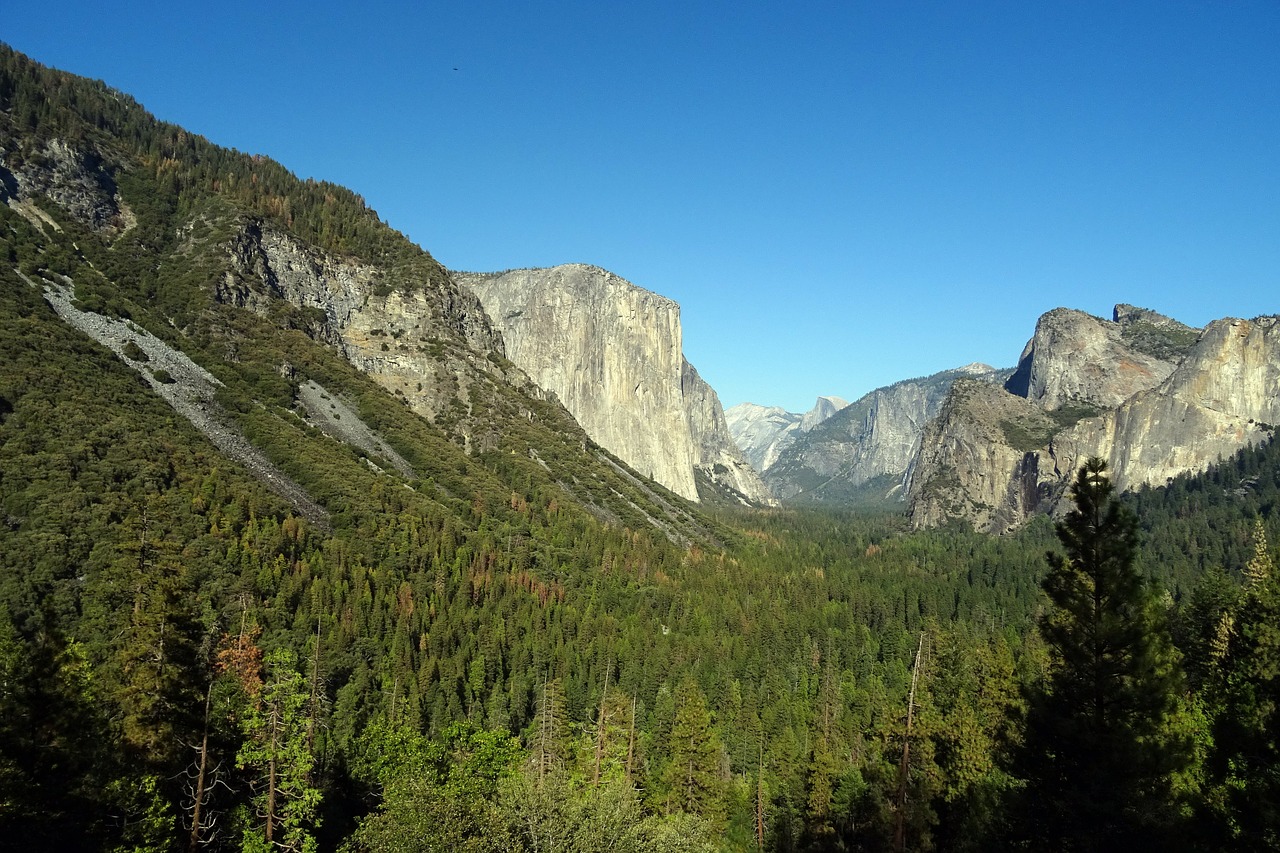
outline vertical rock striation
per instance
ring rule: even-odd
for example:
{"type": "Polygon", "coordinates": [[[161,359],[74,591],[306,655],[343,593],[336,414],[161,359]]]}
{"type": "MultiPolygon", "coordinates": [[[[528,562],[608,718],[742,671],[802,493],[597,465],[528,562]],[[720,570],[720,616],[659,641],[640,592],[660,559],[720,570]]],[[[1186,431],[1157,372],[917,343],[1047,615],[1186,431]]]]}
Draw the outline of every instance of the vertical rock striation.
{"type": "Polygon", "coordinates": [[[508,357],[540,386],[555,395],[592,439],[640,472],[689,500],[699,500],[695,469],[753,501],[767,500],[768,492],[735,454],[717,397],[683,359],[679,305],[593,265],[571,264],[547,269],[525,269],[492,274],[454,273],[455,279],[477,296],[501,333],[508,357]]]}
{"type": "Polygon", "coordinates": [[[811,410],[802,414],[789,412],[778,406],[768,407],[748,402],[739,404],[725,411],[726,423],[733,439],[747,460],[757,472],[765,472],[777,461],[782,452],[803,433],[813,429],[849,404],[844,399],[834,396],[819,396],[811,410]]]}
{"type": "Polygon", "coordinates": [[[936,415],[954,381],[967,377],[995,383],[1008,374],[981,364],[973,364],[918,379],[907,380],[874,390],[807,429],[798,429],[764,473],[765,482],[780,499],[793,502],[856,503],[866,500],[903,500],[903,480],[919,447],[924,426],[936,415]]]}
{"type": "MultiPolygon", "coordinates": [[[[1029,400],[1048,411],[1071,405],[1083,405],[1101,408],[1113,408],[1139,391],[1154,387],[1170,374],[1177,362],[1177,356],[1162,358],[1135,345],[1123,332],[1138,320],[1136,314],[1123,314],[1128,322],[1106,321],[1077,310],[1057,308],[1041,316],[1033,336],[1026,346],[1014,374],[1005,386],[1010,393],[1029,400]]],[[[1182,326],[1166,318],[1159,318],[1167,323],[1182,326]]]]}
{"type": "Polygon", "coordinates": [[[1163,484],[1178,474],[1200,470],[1248,445],[1271,440],[1280,417],[1280,318],[1217,320],[1201,331],[1147,310],[1119,304],[1111,322],[1061,308],[1043,315],[1015,373],[1002,390],[957,385],[936,421],[928,428],[910,478],[909,512],[915,526],[930,526],[961,518],[981,530],[1003,532],[1018,526],[1033,512],[1059,510],[1075,473],[1091,455],[1107,458],[1113,481],[1121,490],[1163,484]]]}
{"type": "Polygon", "coordinates": [[[1208,324],[1195,348],[1158,387],[1134,395],[1112,410],[1082,421],[1055,437],[1048,450],[1058,469],[1074,473],[1090,455],[1107,458],[1116,488],[1130,489],[1148,485],[1162,485],[1182,472],[1198,471],[1248,445],[1269,441],[1280,418],[1280,317],[1263,317],[1252,320],[1224,319],[1208,324]]]}
{"type": "Polygon", "coordinates": [[[683,361],[682,388],[691,437],[694,444],[696,469],[719,491],[743,503],[771,505],[776,502],[756,471],[746,460],[732,438],[721,403],[715,391],[701,377],[692,365],[683,361]]]}

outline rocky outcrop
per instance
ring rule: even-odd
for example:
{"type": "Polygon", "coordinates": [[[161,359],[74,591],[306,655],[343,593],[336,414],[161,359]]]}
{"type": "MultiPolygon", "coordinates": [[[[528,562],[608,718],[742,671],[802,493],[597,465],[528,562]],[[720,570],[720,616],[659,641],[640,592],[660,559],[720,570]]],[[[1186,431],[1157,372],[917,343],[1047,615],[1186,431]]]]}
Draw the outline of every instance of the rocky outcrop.
{"type": "Polygon", "coordinates": [[[1065,510],[1067,488],[1084,460],[1096,455],[1107,460],[1113,481],[1121,490],[1163,484],[1180,473],[1198,471],[1248,445],[1270,440],[1280,419],[1280,321],[1275,317],[1218,320],[1201,332],[1149,311],[1120,305],[1111,323],[1061,309],[1044,316],[1015,376],[1002,390],[957,385],[939,416],[926,433],[910,478],[910,515],[915,526],[929,526],[960,518],[980,530],[1003,532],[1020,525],[1032,512],[1065,510]],[[1024,389],[1026,397],[1009,392],[1024,389]]]}
{"type": "Polygon", "coordinates": [[[1125,330],[1141,322],[1154,327],[1153,318],[1184,329],[1180,324],[1151,312],[1119,305],[1116,316],[1124,321],[1106,321],[1080,311],[1058,308],[1043,315],[1038,321],[1034,335],[1025,348],[1015,371],[1006,386],[1011,393],[1029,400],[1046,410],[1082,405],[1099,408],[1113,408],[1139,391],[1156,386],[1172,372],[1180,354],[1162,358],[1131,344],[1132,336],[1126,337],[1125,330]]]}
{"type": "Polygon", "coordinates": [[[800,417],[800,429],[805,432],[809,431],[832,417],[849,405],[848,401],[836,396],[819,396],[816,400],[814,406],[800,417]]]}
{"type": "Polygon", "coordinates": [[[684,407],[682,387],[682,343],[678,304],[598,268],[584,265],[570,265],[546,269],[516,270],[493,275],[455,274],[456,279],[477,296],[502,333],[508,357],[542,387],[554,394],[591,438],[639,472],[691,500],[698,499],[694,475],[695,451],[684,407]]]}
{"type": "Polygon", "coordinates": [[[1053,432],[1054,420],[1033,402],[1012,394],[993,384],[964,379],[955,382],[938,414],[923,431],[917,458],[911,463],[907,477],[908,511],[915,527],[933,527],[954,519],[966,519],[978,530],[1004,532],[1016,527],[1041,507],[1045,497],[1040,494],[1040,458],[1036,446],[1053,432]]]}
{"type": "Polygon", "coordinates": [[[1005,375],[986,365],[974,364],[926,377],[904,381],[870,392],[810,429],[799,431],[764,473],[765,482],[781,500],[795,502],[851,503],[869,499],[904,499],[903,478],[920,446],[922,431],[938,411],[954,381],[968,376],[990,382],[1002,379],[1005,375]]]}
{"type": "Polygon", "coordinates": [[[501,332],[508,357],[539,385],[557,397],[592,439],[638,471],[690,500],[699,500],[695,469],[702,469],[743,495],[768,494],[762,486],[749,485],[750,474],[726,461],[732,447],[715,394],[692,371],[686,372],[678,304],[590,265],[572,264],[546,269],[526,269],[490,274],[454,273],[456,279],[477,296],[501,332]]]}
{"type": "Polygon", "coordinates": [[[120,199],[112,172],[99,154],[90,148],[81,148],[61,139],[51,139],[32,150],[24,151],[0,148],[0,203],[6,203],[39,228],[57,225],[31,202],[35,197],[45,197],[64,210],[66,214],[96,231],[116,234],[132,224],[133,216],[120,199]]]}
{"type": "Polygon", "coordinates": [[[1182,472],[1202,470],[1248,445],[1270,440],[1280,419],[1280,317],[1263,317],[1252,320],[1222,319],[1208,325],[1192,351],[1159,387],[1135,395],[1113,410],[1082,421],[1054,438],[1048,450],[1056,469],[1071,476],[1091,455],[1106,458],[1117,489],[1131,489],[1146,485],[1162,485],[1182,472]]]}
{"type": "Polygon", "coordinates": [[[385,269],[353,259],[329,255],[257,220],[246,220],[229,245],[230,266],[215,288],[215,299],[270,316],[283,301],[299,309],[309,334],[333,347],[421,415],[450,427],[468,449],[481,449],[494,443],[487,417],[475,410],[477,388],[489,376],[530,391],[535,388],[520,371],[502,365],[502,342],[476,297],[454,283],[443,269],[428,259],[418,277],[398,287],[387,286],[385,269]]]}
{"type": "MultiPolygon", "coordinates": [[[[312,499],[305,490],[270,461],[265,454],[251,443],[216,401],[216,390],[223,384],[208,371],[190,359],[187,355],[129,322],[81,310],[75,305],[71,288],[53,285],[46,281],[42,287],[46,301],[62,320],[111,350],[142,377],[154,391],[190,422],[224,454],[250,471],[268,488],[290,503],[300,515],[323,529],[328,526],[330,514],[312,499]]],[[[30,287],[37,283],[19,273],[30,287]]]]}

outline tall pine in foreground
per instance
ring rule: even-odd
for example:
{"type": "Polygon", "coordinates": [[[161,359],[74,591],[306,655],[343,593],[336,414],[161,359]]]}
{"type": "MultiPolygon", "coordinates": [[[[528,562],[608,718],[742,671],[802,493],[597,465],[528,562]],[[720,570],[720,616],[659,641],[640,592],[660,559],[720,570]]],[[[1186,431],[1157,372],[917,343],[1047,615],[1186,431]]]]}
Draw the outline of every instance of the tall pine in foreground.
{"type": "Polygon", "coordinates": [[[1169,849],[1176,839],[1179,810],[1175,794],[1175,775],[1190,763],[1190,746],[1172,732],[1183,681],[1159,599],[1136,570],[1137,530],[1135,517],[1114,499],[1104,460],[1093,458],[1082,468],[1070,492],[1077,507],[1056,526],[1065,554],[1048,552],[1049,572],[1042,585],[1053,606],[1039,624],[1052,658],[1047,681],[1031,696],[1020,770],[1026,781],[1018,840],[1034,849],[1069,851],[1169,849]]]}

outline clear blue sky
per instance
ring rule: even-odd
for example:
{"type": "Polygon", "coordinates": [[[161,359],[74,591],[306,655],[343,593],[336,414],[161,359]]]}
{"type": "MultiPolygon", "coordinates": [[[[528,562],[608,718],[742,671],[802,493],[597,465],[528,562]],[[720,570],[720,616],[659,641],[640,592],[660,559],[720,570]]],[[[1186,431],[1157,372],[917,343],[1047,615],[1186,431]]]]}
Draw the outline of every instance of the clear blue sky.
{"type": "Polygon", "coordinates": [[[123,3],[5,0],[0,39],[48,65],[102,80],[133,95],[156,115],[241,151],[268,154],[298,174],[349,185],[387,220],[452,268],[479,271],[574,262],[594,263],[681,303],[686,354],[729,405],[747,400],[804,411],[820,393],[854,398],[879,385],[975,361],[1012,366],[1042,312],[1063,305],[1106,316],[1117,301],[1154,308],[1191,324],[1280,311],[1280,0],[1018,2],[609,2],[123,3]]]}

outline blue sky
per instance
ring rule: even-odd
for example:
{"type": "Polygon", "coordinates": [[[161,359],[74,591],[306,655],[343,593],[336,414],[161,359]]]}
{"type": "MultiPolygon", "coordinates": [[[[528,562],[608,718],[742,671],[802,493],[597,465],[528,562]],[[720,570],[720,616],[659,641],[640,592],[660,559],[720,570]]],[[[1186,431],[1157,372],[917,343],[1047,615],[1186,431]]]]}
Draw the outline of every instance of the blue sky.
{"type": "Polygon", "coordinates": [[[133,95],[153,113],[229,147],[272,156],[300,176],[332,180],[358,191],[381,216],[453,269],[481,271],[582,261],[601,266],[682,304],[685,353],[729,406],[747,400],[805,411],[819,393],[855,398],[878,386],[975,361],[1012,366],[1042,312],[1064,305],[1108,317],[1115,302],[1138,303],[1198,326],[1218,317],[1280,313],[1280,4],[1275,0],[1162,0],[1158,2],[676,2],[168,3],[7,2],[0,39],[48,65],[102,80],[133,95]]]}

